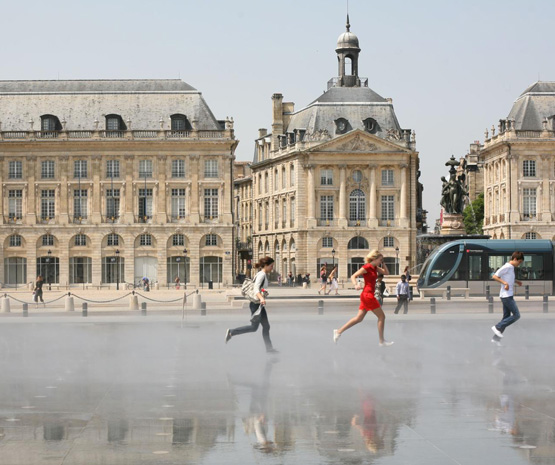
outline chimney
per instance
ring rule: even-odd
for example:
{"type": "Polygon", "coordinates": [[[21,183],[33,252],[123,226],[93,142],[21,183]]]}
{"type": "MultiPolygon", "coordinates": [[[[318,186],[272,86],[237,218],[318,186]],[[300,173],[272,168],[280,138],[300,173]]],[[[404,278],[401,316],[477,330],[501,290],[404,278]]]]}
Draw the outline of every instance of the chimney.
{"type": "Polygon", "coordinates": [[[258,131],[258,137],[259,139],[262,138],[267,135],[267,129],[265,128],[260,128],[258,131]]]}
{"type": "Polygon", "coordinates": [[[275,93],[272,97],[273,105],[272,133],[272,143],[271,150],[274,151],[279,149],[279,145],[278,136],[283,134],[284,125],[283,124],[283,95],[279,93],[275,93]]]}

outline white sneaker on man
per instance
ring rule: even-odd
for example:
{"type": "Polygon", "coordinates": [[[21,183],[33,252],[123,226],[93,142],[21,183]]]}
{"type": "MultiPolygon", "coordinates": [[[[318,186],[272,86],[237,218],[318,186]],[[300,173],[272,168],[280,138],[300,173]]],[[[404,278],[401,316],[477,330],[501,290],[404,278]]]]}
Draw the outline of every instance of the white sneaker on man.
{"type": "Polygon", "coordinates": [[[502,338],[503,338],[503,334],[497,329],[495,325],[493,326],[491,327],[493,328],[491,328],[493,332],[497,337],[502,338]]]}
{"type": "Polygon", "coordinates": [[[341,334],[342,333],[339,333],[337,329],[334,329],[333,332],[333,339],[334,343],[337,343],[337,340],[340,338],[341,334]]]}

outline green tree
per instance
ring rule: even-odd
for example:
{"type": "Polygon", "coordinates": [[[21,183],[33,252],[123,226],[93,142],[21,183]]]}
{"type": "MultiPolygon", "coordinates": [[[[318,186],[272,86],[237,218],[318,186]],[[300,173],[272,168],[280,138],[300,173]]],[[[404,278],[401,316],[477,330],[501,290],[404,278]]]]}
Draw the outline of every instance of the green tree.
{"type": "Polygon", "coordinates": [[[484,194],[479,194],[477,198],[466,207],[463,212],[463,220],[465,228],[467,234],[483,234],[484,206],[484,194]]]}

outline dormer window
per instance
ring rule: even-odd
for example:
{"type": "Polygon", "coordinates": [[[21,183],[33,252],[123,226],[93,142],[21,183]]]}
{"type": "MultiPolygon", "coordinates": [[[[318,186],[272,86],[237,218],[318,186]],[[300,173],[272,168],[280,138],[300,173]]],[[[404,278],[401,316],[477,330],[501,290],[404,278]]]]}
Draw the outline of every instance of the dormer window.
{"type": "Polygon", "coordinates": [[[336,128],[336,134],[344,134],[350,130],[350,126],[349,121],[344,118],[339,118],[335,120],[336,128]]]}
{"type": "Polygon", "coordinates": [[[369,132],[370,133],[375,133],[377,130],[377,121],[372,118],[366,118],[363,122],[364,127],[365,131],[369,132]]]}
{"type": "Polygon", "coordinates": [[[127,129],[122,117],[120,115],[112,114],[106,116],[106,130],[109,131],[123,131],[127,129]]]}
{"type": "Polygon", "coordinates": [[[52,115],[41,115],[41,130],[45,132],[62,131],[62,126],[59,120],[56,116],[52,115]]]}
{"type": "Polygon", "coordinates": [[[192,127],[189,121],[185,115],[179,114],[175,114],[170,116],[171,120],[171,130],[174,131],[187,131],[192,129],[192,127]]]}

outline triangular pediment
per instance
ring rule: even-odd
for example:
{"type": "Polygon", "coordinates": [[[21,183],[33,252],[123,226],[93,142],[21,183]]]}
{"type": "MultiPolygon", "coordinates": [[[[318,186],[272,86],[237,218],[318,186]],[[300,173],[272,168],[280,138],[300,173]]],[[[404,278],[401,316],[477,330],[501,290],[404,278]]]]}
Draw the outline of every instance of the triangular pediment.
{"type": "Polygon", "coordinates": [[[311,147],[308,152],[346,152],[350,153],[395,152],[412,152],[407,148],[360,130],[356,130],[343,135],[311,147]]]}

